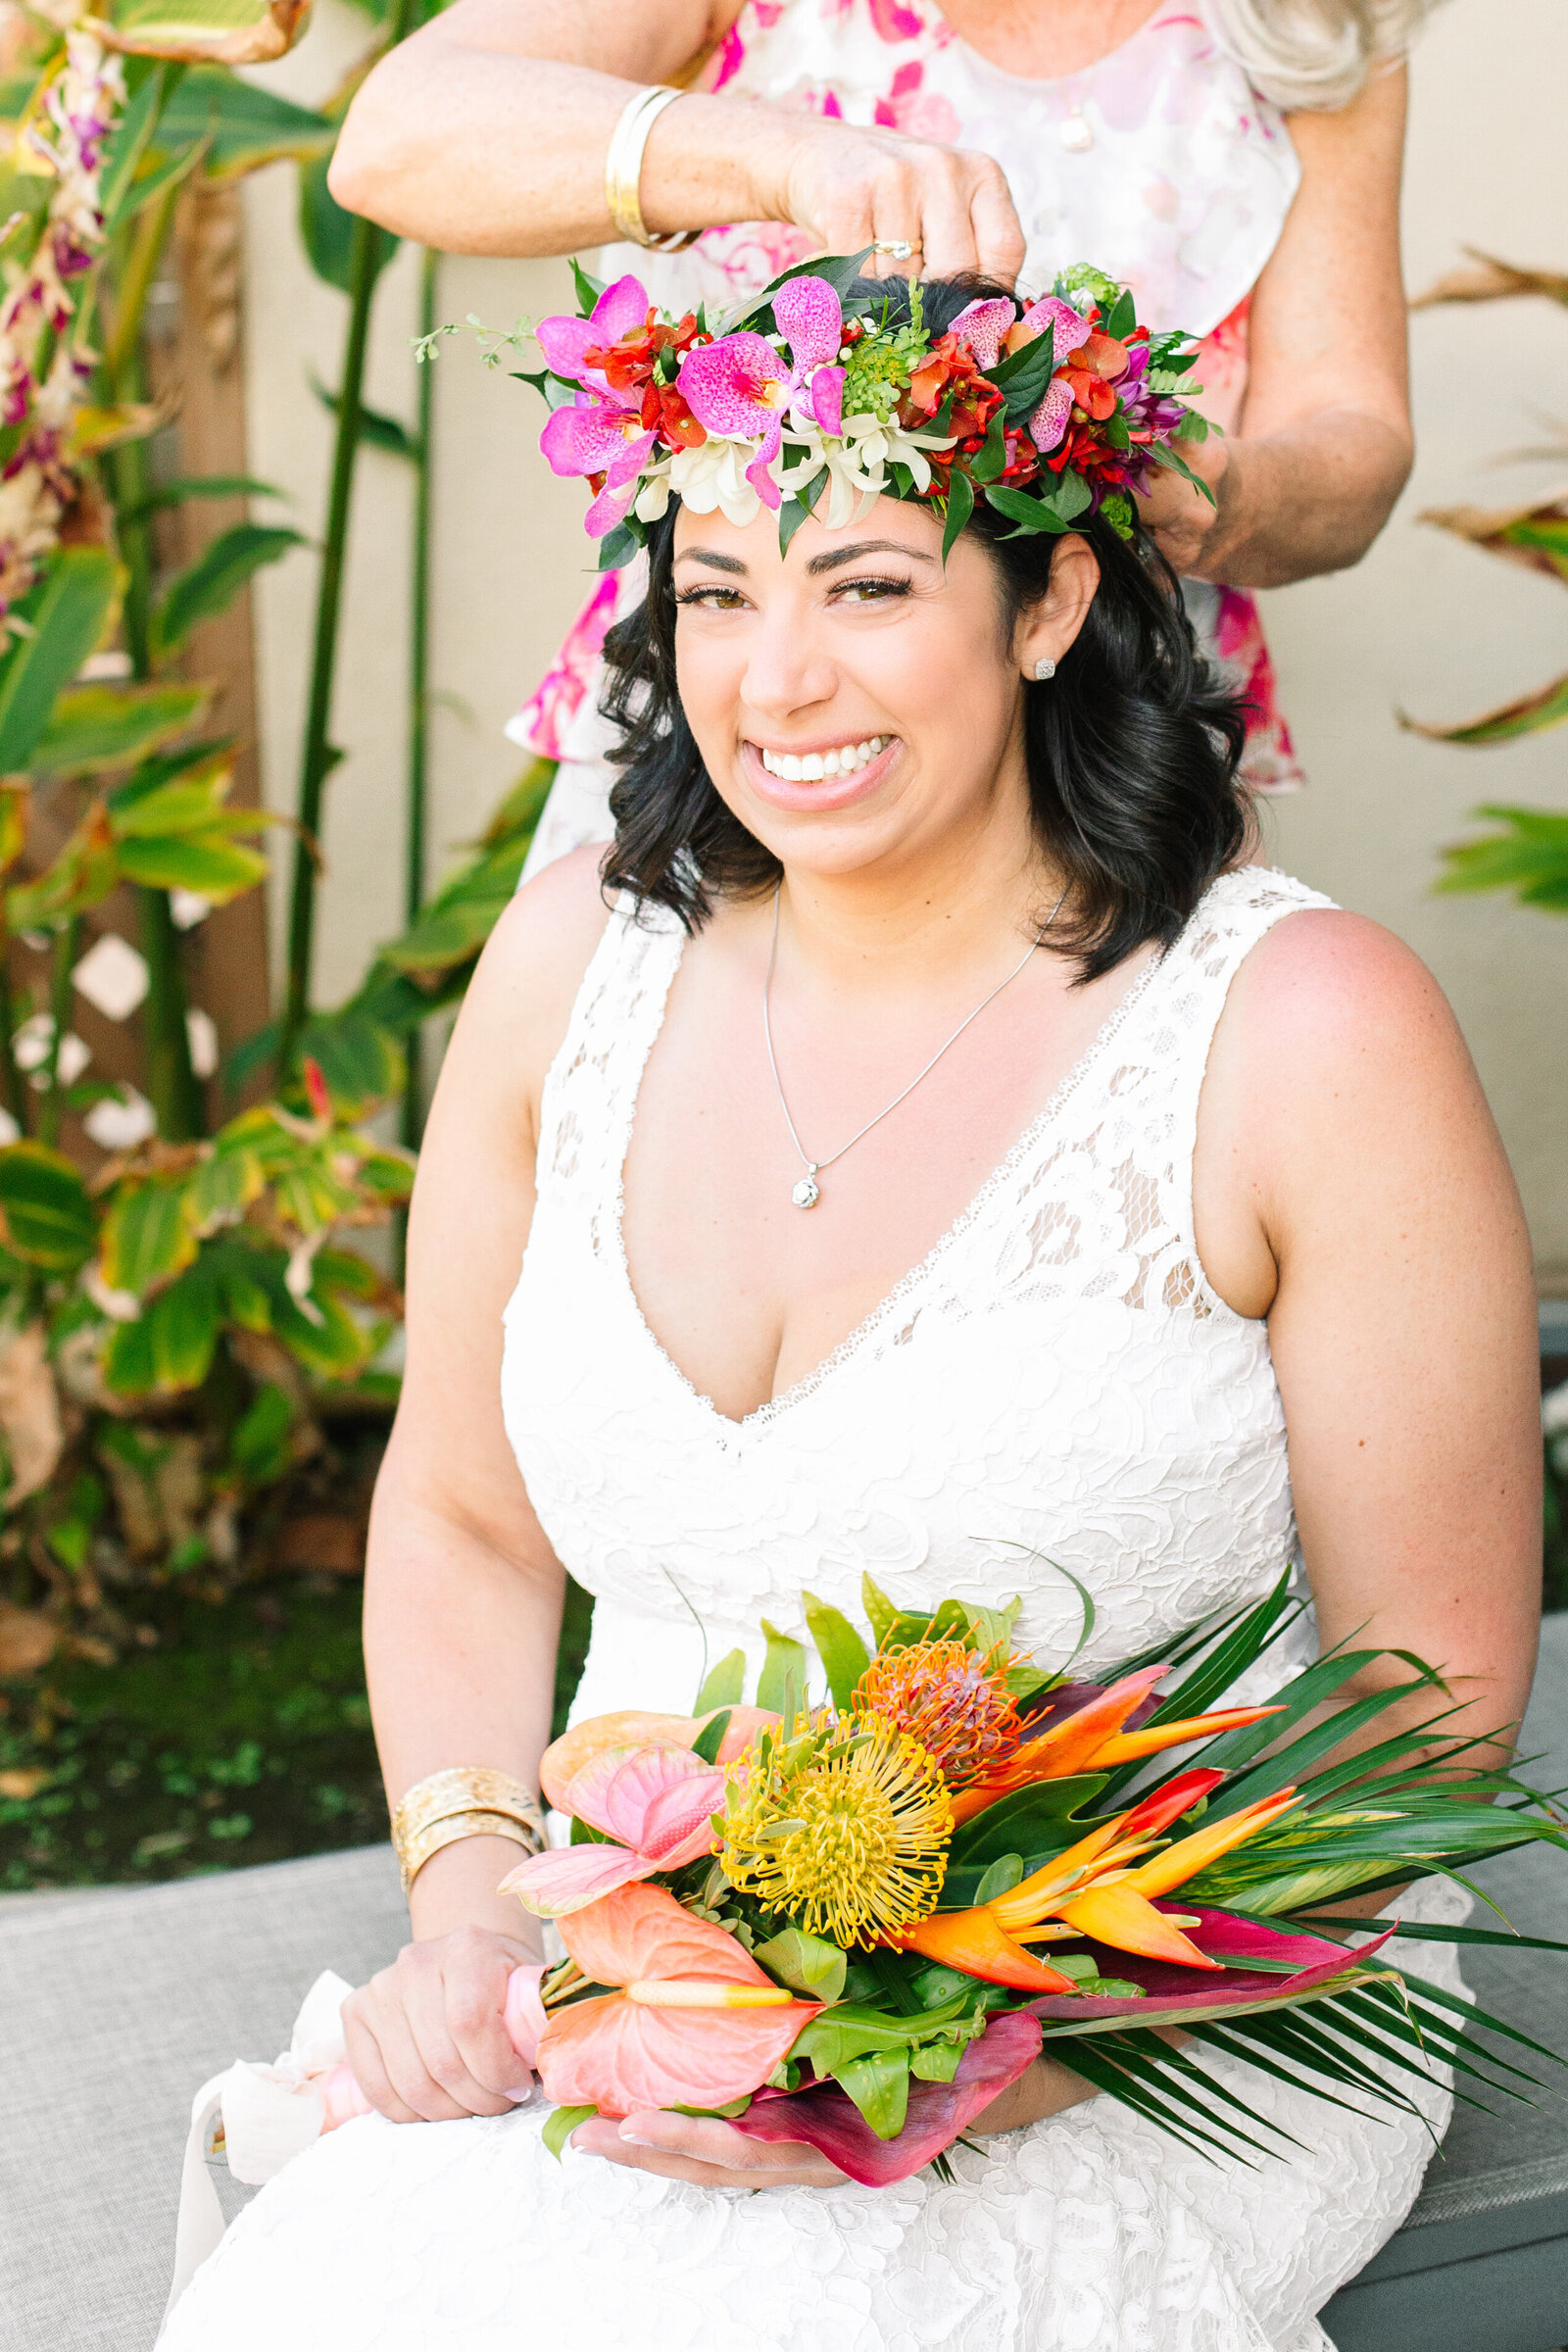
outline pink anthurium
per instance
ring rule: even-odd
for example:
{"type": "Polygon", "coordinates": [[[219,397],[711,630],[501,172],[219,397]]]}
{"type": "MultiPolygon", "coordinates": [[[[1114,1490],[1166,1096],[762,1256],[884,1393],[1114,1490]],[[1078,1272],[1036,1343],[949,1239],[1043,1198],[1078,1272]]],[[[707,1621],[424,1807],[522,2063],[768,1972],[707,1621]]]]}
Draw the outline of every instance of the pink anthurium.
{"type": "Polygon", "coordinates": [[[762,1728],[777,1728],[781,1718],[774,1711],[738,1705],[701,1715],[683,1716],[640,1710],[621,1710],[582,1719],[546,1749],[540,1763],[540,1786],[549,1804],[565,1813],[573,1810],[565,1795],[572,1779],[604,1749],[653,1745],[689,1749],[717,1712],[729,1718],[714,1761],[722,1765],[736,1760],[762,1728]]]}
{"type": "Polygon", "coordinates": [[[799,2000],[771,1980],[729,1934],[712,1922],[697,1919],[663,1889],[627,1885],[564,1920],[559,1933],[585,1979],[619,1989],[556,2009],[537,2045],[536,2068],[547,2094],[560,2105],[595,2105],[605,2115],[623,2116],[638,2108],[724,2106],[761,2086],[823,2004],[799,2000]]]}
{"type": "Polygon", "coordinates": [[[502,1889],[515,1892],[526,1908],[542,1917],[560,1918],[594,1903],[617,1888],[658,1872],[677,1870],[710,1852],[715,1842],[710,1818],[724,1806],[725,1774],[683,1747],[645,1744],[601,1750],[572,1777],[562,1793],[563,1808],[615,1842],[591,1842],[532,1855],[502,1882],[502,1889]]]}
{"type": "Polygon", "coordinates": [[[837,364],[843,329],[842,306],[835,290],[822,278],[805,275],[788,280],[773,299],[774,318],[790,348],[788,363],[763,335],[745,330],[688,351],[681,363],[677,386],[695,416],[711,432],[730,439],[762,436],[760,447],[745,475],[763,503],[777,511],[782,496],[770,470],[780,452],[785,415],[834,437],[842,433],[845,369],[837,364]]]}

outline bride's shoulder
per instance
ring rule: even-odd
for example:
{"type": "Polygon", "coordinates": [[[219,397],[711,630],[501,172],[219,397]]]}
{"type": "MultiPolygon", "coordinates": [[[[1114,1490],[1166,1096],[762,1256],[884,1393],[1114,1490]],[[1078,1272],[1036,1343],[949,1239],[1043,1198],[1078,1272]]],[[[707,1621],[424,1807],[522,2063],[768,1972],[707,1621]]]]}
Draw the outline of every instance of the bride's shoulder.
{"type": "Polygon", "coordinates": [[[590,845],[560,858],[523,885],[509,902],[490,934],[466,999],[463,1021],[469,1033],[480,1031],[491,1048],[501,1050],[510,1068],[543,1075],[564,1037],[581,983],[613,913],[600,883],[604,847],[590,845]]]}
{"type": "Polygon", "coordinates": [[[1365,916],[1320,902],[1288,908],[1260,937],[1238,968],[1216,1035],[1210,1068],[1218,1093],[1233,1085],[1238,1105],[1273,1102],[1296,1128],[1300,1119],[1351,1125],[1399,1103],[1408,1110],[1474,1088],[1473,1070],[1456,1019],[1435,977],[1414,951],[1387,927],[1365,916]]]}

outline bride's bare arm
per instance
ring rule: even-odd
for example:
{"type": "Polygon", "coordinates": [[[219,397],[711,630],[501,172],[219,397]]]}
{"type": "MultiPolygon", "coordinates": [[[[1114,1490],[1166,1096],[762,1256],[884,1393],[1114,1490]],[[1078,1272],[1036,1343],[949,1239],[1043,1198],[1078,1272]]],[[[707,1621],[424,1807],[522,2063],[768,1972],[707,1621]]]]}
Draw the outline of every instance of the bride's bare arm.
{"type": "MultiPolygon", "coordinates": [[[[1298,913],[1275,928],[1242,966],[1216,1035],[1202,1101],[1197,1169],[1198,1238],[1211,1281],[1240,1312],[1265,1315],[1286,1416],[1293,1494],[1321,1643],[1413,1650],[1449,1678],[1465,1738],[1518,1722],[1530,1688],[1541,1596],[1541,1452],[1535,1298],[1529,1244],[1515,1186],[1458,1026],[1434,978],[1396,937],[1358,915],[1326,910],[1298,913]]],[[[1369,1668],[1360,1689],[1407,1680],[1408,1668],[1392,1656],[1369,1668]]],[[[1437,1691],[1403,1704],[1404,1719],[1425,1718],[1447,1702],[1437,1691]]],[[[1373,1741],[1396,1728],[1386,1715],[1365,1736],[1373,1741]]]]}
{"type": "MultiPolygon", "coordinates": [[[[497,1767],[534,1788],[549,1729],[564,1575],[534,1515],[501,1422],[501,1315],[517,1274],[532,1213],[539,1087],[566,1025],[571,1000],[605,919],[591,853],[551,869],[512,905],[485,952],[448,1050],[420,1161],[409,1235],[408,1361],[400,1409],[376,1489],[367,1573],[366,1656],[374,1726],[390,1801],[430,1771],[459,1764],[497,1767]]],[[[350,2056],[365,2092],[395,2121],[501,2112],[527,2081],[500,2025],[509,1970],[535,1953],[521,1908],[495,1889],[519,1853],[507,1841],[477,1838],[441,1850],[420,1872],[410,1902],[415,1938],[396,1964],[356,1994],[346,2016],[350,2056]]]]}

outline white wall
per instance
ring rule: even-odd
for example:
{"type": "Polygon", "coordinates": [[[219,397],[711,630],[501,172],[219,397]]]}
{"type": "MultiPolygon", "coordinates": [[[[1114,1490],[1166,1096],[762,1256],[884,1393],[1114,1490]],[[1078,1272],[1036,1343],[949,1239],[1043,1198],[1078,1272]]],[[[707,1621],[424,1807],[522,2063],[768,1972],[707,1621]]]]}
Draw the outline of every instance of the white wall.
{"type": "MultiPolygon", "coordinates": [[[[1277,861],[1399,932],[1432,965],[1457,1007],[1524,1189],[1546,1286],[1568,1292],[1568,1099],[1555,1047],[1568,1009],[1568,925],[1497,902],[1432,897],[1438,846],[1464,833],[1466,812],[1483,799],[1568,803],[1568,730],[1483,753],[1432,744],[1399,729],[1395,710],[1455,720],[1559,673],[1568,662],[1568,600],[1554,583],[1485,558],[1414,521],[1422,506],[1519,500],[1552,486],[1550,466],[1489,466],[1490,454],[1543,439],[1542,412],[1568,413],[1568,315],[1538,302],[1416,314],[1411,326],[1420,455],[1414,481],[1376,550],[1357,571],[1270,595],[1266,604],[1285,700],[1312,777],[1308,792],[1270,810],[1277,861]]],[[[500,727],[540,673],[588,581],[579,485],[555,481],[536,455],[537,406],[528,390],[481,368],[469,341],[454,340],[438,365],[434,684],[449,697],[433,728],[433,863],[474,830],[520,765],[500,727]]],[[[1562,134],[1562,93],[1568,86],[1568,13],[1558,0],[1449,0],[1416,57],[1406,212],[1407,280],[1414,291],[1459,261],[1467,241],[1519,261],[1568,268],[1568,141],[1562,134]]],[[[347,627],[333,730],[350,755],[329,782],[317,993],[324,1003],[348,993],[374,944],[399,925],[409,482],[397,461],[372,453],[362,464],[347,584],[347,627]]],[[[294,174],[285,166],[248,184],[248,388],[252,470],[292,490],[301,528],[320,527],[331,421],[306,389],[308,368],[334,382],[346,305],[308,273],[293,227],[294,174]]],[[[266,790],[276,807],[293,806],[314,595],[314,561],[302,553],[261,579],[257,601],[266,790]]],[[[570,305],[564,264],[444,263],[439,315],[501,324],[570,305]]],[[[415,256],[404,251],[382,282],[368,389],[371,405],[412,416],[415,256]]],[[[326,0],[299,52],[257,77],[315,102],[332,88],[367,41],[366,20],[326,0]]]]}

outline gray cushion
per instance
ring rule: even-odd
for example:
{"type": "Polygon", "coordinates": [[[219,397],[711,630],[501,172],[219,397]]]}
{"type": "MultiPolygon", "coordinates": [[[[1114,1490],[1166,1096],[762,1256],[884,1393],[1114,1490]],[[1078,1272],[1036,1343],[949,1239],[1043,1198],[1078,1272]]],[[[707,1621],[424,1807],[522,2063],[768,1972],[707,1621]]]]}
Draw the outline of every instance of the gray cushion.
{"type": "MultiPolygon", "coordinates": [[[[1321,2317],[1340,2352],[1551,2352],[1568,2341],[1568,2092],[1565,2072],[1517,2049],[1511,2056],[1540,2079],[1534,2105],[1490,2098],[1491,2113],[1460,2105],[1409,2222],[1352,2284],[1334,2298],[1321,2317]]],[[[1480,2004],[1551,2049],[1568,2048],[1568,1964],[1555,1953],[1473,1946],[1462,1963],[1480,2004]]],[[[1538,1849],[1484,1865],[1473,1876],[1520,1933],[1568,1940],[1568,1875],[1560,1854],[1538,1849]]],[[[1550,1791],[1568,1783],[1568,1613],[1547,1619],[1521,1753],[1541,1758],[1522,1773],[1531,1784],[1550,1791]]],[[[1502,1922],[1479,1907],[1474,1924],[1502,1928],[1502,1922]]]]}
{"type": "Polygon", "coordinates": [[[391,1849],[379,1847],[142,1889],[113,1889],[0,1906],[0,2030],[6,2054],[0,2158],[0,2334],[8,2352],[150,2352],[168,2291],[180,2162],[194,2089],[239,2055],[269,2060],[285,2046],[303,1991],[323,1966],[358,1984],[395,1955],[409,1930],[391,1849]]]}
{"type": "MultiPolygon", "coordinates": [[[[189,2101],[198,2083],[239,2055],[269,2059],[284,2046],[303,1991],[323,1966],[359,1983],[395,1954],[408,1930],[391,1852],[378,1847],[157,1887],[0,1901],[0,2025],[6,2052],[4,2132],[0,2136],[0,2309],[6,2352],[148,2352],[164,2306],[189,2101]]],[[[1513,2105],[1496,2119],[1462,2109],[1409,2225],[1323,2316],[1341,2352],[1544,2352],[1568,2340],[1568,2135],[1559,2092],[1537,2110],[1513,2105]]],[[[1563,2041],[1562,1966],[1553,1954],[1479,1954],[1466,1963],[1481,1999],[1550,2046],[1563,2041]]],[[[1520,1930],[1568,1937],[1568,1901],[1560,1862],[1538,1857],[1488,1866],[1488,1886],[1520,1930]]],[[[1540,1786],[1568,1780],[1568,1615],[1549,1622],[1526,1745],[1555,1749],[1557,1768],[1541,1767],[1540,1786]]]]}

